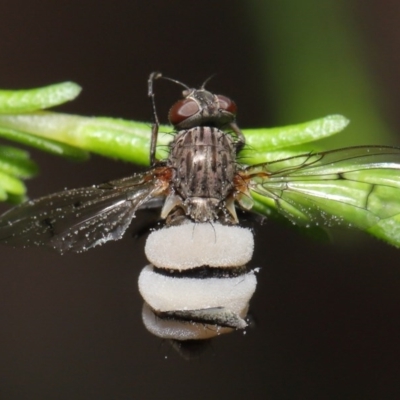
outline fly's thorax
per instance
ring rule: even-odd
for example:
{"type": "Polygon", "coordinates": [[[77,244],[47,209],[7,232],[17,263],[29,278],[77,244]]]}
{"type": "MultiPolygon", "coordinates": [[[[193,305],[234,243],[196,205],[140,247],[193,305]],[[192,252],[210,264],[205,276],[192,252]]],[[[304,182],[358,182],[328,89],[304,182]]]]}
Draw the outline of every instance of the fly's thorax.
{"type": "Polygon", "coordinates": [[[196,221],[204,221],[215,220],[221,209],[225,200],[234,190],[234,178],[236,170],[236,148],[232,136],[214,127],[199,126],[190,129],[179,131],[171,144],[169,163],[170,167],[176,172],[172,184],[172,188],[175,194],[180,197],[187,214],[196,221]]]}
{"type": "Polygon", "coordinates": [[[183,206],[185,210],[187,215],[190,215],[193,220],[200,222],[213,221],[218,219],[219,212],[224,211],[224,206],[223,202],[219,199],[211,197],[194,197],[192,196],[185,199],[183,206]]]}

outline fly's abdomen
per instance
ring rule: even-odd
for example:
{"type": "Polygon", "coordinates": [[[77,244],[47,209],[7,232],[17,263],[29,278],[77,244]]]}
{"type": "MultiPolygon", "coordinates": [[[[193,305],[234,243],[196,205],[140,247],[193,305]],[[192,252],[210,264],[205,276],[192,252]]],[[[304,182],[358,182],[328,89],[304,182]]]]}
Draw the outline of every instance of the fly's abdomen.
{"type": "Polygon", "coordinates": [[[236,154],[235,145],[231,136],[216,128],[201,126],[179,132],[172,143],[169,160],[171,166],[176,172],[173,184],[175,192],[180,196],[187,208],[187,212],[195,221],[205,221],[215,219],[221,202],[225,200],[233,190],[233,180],[235,172],[235,158],[236,154]]]}
{"type": "Polygon", "coordinates": [[[165,339],[186,340],[208,339],[238,329],[244,329],[247,325],[246,319],[250,300],[255,290],[257,282],[254,270],[250,270],[245,266],[252,258],[254,243],[253,234],[249,229],[233,226],[227,226],[216,223],[193,223],[187,222],[181,225],[163,228],[150,234],[146,242],[145,253],[151,264],[143,269],[139,278],[139,289],[145,301],[143,312],[143,321],[147,329],[154,334],[165,339]]]}

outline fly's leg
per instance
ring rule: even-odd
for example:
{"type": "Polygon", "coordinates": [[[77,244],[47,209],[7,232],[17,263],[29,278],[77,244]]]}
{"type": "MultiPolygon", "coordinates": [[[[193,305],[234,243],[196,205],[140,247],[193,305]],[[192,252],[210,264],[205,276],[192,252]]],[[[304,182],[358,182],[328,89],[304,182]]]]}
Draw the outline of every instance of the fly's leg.
{"type": "Polygon", "coordinates": [[[246,143],[245,138],[242,132],[238,126],[235,122],[231,122],[229,125],[235,134],[237,138],[235,145],[236,147],[236,151],[237,153],[243,149],[246,143]]]}
{"type": "Polygon", "coordinates": [[[154,81],[163,75],[159,72],[154,72],[150,74],[148,81],[148,96],[150,99],[152,105],[153,115],[153,122],[151,130],[151,134],[150,157],[150,164],[153,168],[157,162],[156,157],[156,150],[157,140],[159,128],[159,122],[156,110],[155,97],[153,89],[153,85],[154,81]]]}

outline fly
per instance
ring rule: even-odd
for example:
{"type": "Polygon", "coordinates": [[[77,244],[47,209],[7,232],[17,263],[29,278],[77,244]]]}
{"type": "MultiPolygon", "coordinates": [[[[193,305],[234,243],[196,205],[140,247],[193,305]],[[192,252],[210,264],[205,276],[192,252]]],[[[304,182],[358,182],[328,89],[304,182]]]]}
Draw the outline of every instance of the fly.
{"type": "Polygon", "coordinates": [[[81,252],[111,240],[121,239],[137,211],[150,205],[161,205],[161,218],[166,220],[165,227],[151,234],[146,245],[146,254],[152,264],[142,271],[139,281],[139,288],[146,302],[143,313],[146,326],[154,333],[164,337],[171,332],[170,323],[178,325],[171,338],[182,340],[204,338],[235,329],[245,328],[248,303],[256,287],[254,272],[245,267],[252,257],[253,237],[250,231],[239,227],[236,207],[249,211],[261,212],[263,208],[274,208],[295,223],[308,226],[320,224],[326,226],[339,222],[363,229],[386,229],[384,220],[400,213],[400,177],[397,172],[400,168],[400,149],[386,146],[361,146],[316,153],[308,153],[282,160],[249,166],[240,164],[237,155],[245,146],[245,138],[236,122],[237,105],[226,96],[216,95],[205,89],[205,84],[199,89],[192,89],[175,80],[164,78],[184,86],[183,97],[172,106],[169,112],[169,120],[176,132],[169,146],[169,157],[163,161],[155,158],[159,124],[155,107],[153,84],[162,74],[151,73],[148,83],[148,94],[153,104],[154,120],[151,131],[150,156],[151,167],[148,171],[107,183],[84,188],[67,190],[27,202],[12,209],[0,217],[0,241],[14,245],[44,245],[52,247],[62,253],[66,251],[81,252]],[[232,293],[240,282],[245,289],[235,297],[232,293]],[[197,289],[200,294],[193,301],[189,298],[197,289]],[[162,291],[170,285],[170,293],[162,291]],[[212,287],[216,280],[221,285],[212,287]]]}

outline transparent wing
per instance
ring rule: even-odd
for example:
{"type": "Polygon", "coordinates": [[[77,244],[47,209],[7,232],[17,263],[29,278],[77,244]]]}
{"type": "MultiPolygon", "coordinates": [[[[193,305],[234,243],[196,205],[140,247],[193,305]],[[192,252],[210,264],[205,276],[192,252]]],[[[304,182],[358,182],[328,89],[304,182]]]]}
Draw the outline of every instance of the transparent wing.
{"type": "Polygon", "coordinates": [[[47,245],[61,252],[68,251],[80,252],[110,240],[116,240],[121,238],[134,216],[136,210],[146,202],[158,196],[162,196],[165,182],[157,178],[151,172],[145,173],[99,185],[77,189],[67,190],[24,203],[8,211],[0,217],[0,241],[14,245],[47,245]]]}
{"type": "MultiPolygon", "coordinates": [[[[311,153],[282,160],[247,167],[243,172],[243,176],[249,180],[249,189],[256,202],[275,208],[294,222],[306,225],[322,225],[327,226],[338,223],[343,223],[363,229],[367,229],[386,221],[396,225],[396,234],[400,236],[400,223],[393,219],[400,215],[400,148],[376,146],[359,146],[312,154],[311,153]]],[[[400,237],[397,242],[393,244],[400,245],[400,237]]]]}

